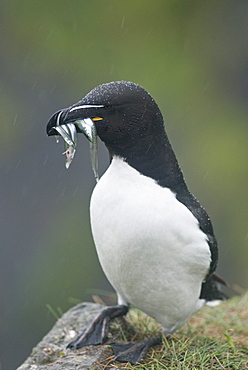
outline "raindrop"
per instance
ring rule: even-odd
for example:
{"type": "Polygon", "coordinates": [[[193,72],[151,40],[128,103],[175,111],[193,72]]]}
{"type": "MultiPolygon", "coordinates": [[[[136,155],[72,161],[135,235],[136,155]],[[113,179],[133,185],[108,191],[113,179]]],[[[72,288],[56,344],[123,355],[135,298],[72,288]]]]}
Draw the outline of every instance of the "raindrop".
{"type": "Polygon", "coordinates": [[[125,20],[125,16],[123,16],[121,26],[121,28],[123,28],[125,20]]]}
{"type": "Polygon", "coordinates": [[[203,179],[203,183],[205,181],[209,173],[209,171],[207,171],[203,179]]]}
{"type": "Polygon", "coordinates": [[[17,120],[17,115],[16,113],[13,124],[15,127],[17,120]]]}
{"type": "Polygon", "coordinates": [[[62,76],[63,79],[67,74],[69,70],[67,69],[66,69],[62,76]]]}
{"type": "Polygon", "coordinates": [[[37,81],[35,81],[35,84],[34,82],[32,89],[31,87],[31,91],[34,89],[37,84],[37,81]]]}
{"type": "Polygon", "coordinates": [[[53,31],[52,29],[47,38],[48,41],[51,36],[53,32],[53,31]]]}
{"type": "Polygon", "coordinates": [[[146,35],[146,38],[148,38],[152,32],[153,30],[153,28],[151,28],[146,35]]]}
{"type": "Polygon", "coordinates": [[[43,163],[44,167],[45,166],[48,160],[48,154],[45,158],[44,162],[43,163]]]}
{"type": "Polygon", "coordinates": [[[77,186],[72,196],[74,197],[76,194],[78,190],[78,188],[77,186]]]}
{"type": "Polygon", "coordinates": [[[15,168],[15,170],[18,169],[19,166],[21,162],[21,160],[19,160],[15,168]]]}
{"type": "Polygon", "coordinates": [[[56,83],[52,88],[50,92],[50,94],[52,94],[56,87],[56,83]]]}

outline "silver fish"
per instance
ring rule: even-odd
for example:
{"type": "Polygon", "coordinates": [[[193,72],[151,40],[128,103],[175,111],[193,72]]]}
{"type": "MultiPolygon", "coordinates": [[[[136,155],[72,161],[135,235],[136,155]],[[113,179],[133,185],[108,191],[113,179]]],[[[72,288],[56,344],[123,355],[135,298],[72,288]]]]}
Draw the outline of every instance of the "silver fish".
{"type": "MultiPolygon", "coordinates": [[[[54,128],[58,133],[64,139],[65,143],[65,150],[64,154],[66,155],[66,162],[65,167],[68,169],[74,157],[76,151],[77,145],[77,129],[85,135],[89,141],[90,145],[91,161],[92,169],[97,183],[99,179],[98,170],[98,148],[97,135],[95,125],[92,119],[87,118],[85,119],[77,120],[72,123],[67,123],[62,125],[58,125],[54,127],[54,128]]],[[[58,136],[56,136],[56,140],[58,143],[58,136]]]]}
{"type": "MultiPolygon", "coordinates": [[[[77,131],[75,125],[72,123],[68,123],[63,125],[54,127],[59,134],[61,135],[65,142],[65,151],[66,152],[62,153],[66,155],[66,161],[65,165],[67,169],[68,169],[74,157],[75,151],[76,153],[77,141],[77,131]]],[[[57,137],[57,141],[58,143],[58,139],[57,137]]]]}
{"type": "Polygon", "coordinates": [[[76,120],[75,123],[80,131],[86,136],[89,141],[90,145],[91,162],[92,168],[96,181],[97,182],[99,181],[98,166],[98,145],[96,128],[94,123],[92,119],[88,118],[80,120],[76,120]]]}
{"type": "Polygon", "coordinates": [[[55,130],[61,135],[64,140],[68,145],[73,147],[76,148],[77,142],[77,131],[75,126],[74,123],[66,123],[68,124],[59,125],[54,127],[55,130]]]}
{"type": "Polygon", "coordinates": [[[66,160],[65,167],[68,169],[74,157],[76,150],[74,147],[69,145],[65,142],[65,151],[66,152],[62,153],[66,155],[66,160]]]}

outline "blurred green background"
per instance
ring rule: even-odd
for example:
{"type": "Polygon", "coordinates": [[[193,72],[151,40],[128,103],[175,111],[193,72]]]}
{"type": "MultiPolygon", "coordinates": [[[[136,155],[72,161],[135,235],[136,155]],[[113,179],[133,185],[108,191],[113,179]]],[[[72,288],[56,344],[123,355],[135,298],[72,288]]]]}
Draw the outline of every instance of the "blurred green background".
{"type": "MultiPolygon", "coordinates": [[[[212,219],[220,250],[219,273],[232,284],[237,284],[247,290],[248,284],[247,260],[248,256],[247,172],[248,55],[248,1],[125,0],[23,1],[1,1],[0,22],[1,37],[0,46],[0,79],[1,207],[0,307],[0,361],[4,370],[13,369],[22,363],[33,347],[51,327],[55,321],[47,305],[57,311],[66,311],[72,304],[72,299],[89,300],[98,288],[112,292],[99,266],[91,236],[88,211],[90,195],[95,183],[91,167],[87,140],[81,136],[74,162],[68,171],[64,168],[63,145],[45,136],[45,127],[49,116],[59,109],[70,105],[78,100],[96,85],[114,80],[130,80],[141,85],[150,92],[160,106],[165,119],[166,129],[190,189],[206,208],[212,219]]],[[[100,146],[100,173],[108,166],[107,150],[100,146]]]]}

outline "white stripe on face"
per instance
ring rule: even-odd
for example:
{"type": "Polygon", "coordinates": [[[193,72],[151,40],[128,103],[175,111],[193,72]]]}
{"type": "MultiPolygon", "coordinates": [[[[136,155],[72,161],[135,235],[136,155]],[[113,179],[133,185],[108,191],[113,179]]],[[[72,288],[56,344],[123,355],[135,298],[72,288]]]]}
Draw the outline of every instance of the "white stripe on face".
{"type": "Polygon", "coordinates": [[[59,126],[60,117],[62,113],[62,110],[61,110],[58,115],[57,118],[56,122],[56,126],[59,126]]]}
{"type": "Polygon", "coordinates": [[[83,105],[74,107],[72,109],[71,108],[69,112],[71,112],[75,110],[81,109],[94,108],[101,108],[105,106],[103,105],[83,105]]]}

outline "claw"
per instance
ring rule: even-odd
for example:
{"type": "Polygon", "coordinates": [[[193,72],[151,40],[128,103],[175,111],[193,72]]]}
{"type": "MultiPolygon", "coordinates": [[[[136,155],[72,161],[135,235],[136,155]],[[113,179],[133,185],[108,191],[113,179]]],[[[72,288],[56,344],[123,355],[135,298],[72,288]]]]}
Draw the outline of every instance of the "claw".
{"type": "Polygon", "coordinates": [[[135,365],[139,364],[141,360],[143,360],[148,351],[152,346],[157,345],[162,343],[162,336],[163,335],[159,334],[157,336],[145,339],[140,342],[115,343],[109,343],[112,348],[114,352],[115,358],[116,361],[123,362],[129,362],[135,365]]]}
{"type": "Polygon", "coordinates": [[[113,306],[105,307],[98,315],[94,320],[78,337],[68,344],[67,348],[75,348],[77,349],[85,346],[92,345],[102,344],[106,341],[108,333],[110,321],[117,317],[124,316],[128,311],[128,307],[123,305],[113,306]]]}

